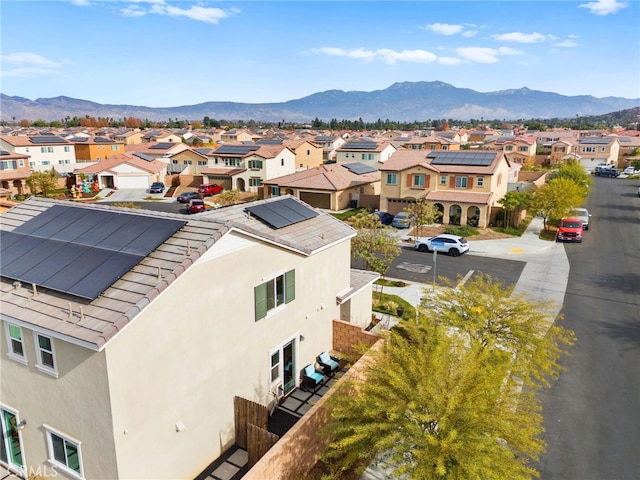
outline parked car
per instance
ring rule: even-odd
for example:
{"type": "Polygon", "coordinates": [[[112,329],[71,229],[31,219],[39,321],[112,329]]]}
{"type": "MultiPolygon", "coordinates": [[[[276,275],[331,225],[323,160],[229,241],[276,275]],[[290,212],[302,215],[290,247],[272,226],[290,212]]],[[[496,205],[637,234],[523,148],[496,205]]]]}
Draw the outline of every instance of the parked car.
{"type": "Polygon", "coordinates": [[[403,211],[395,215],[395,216],[392,220],[390,225],[396,228],[402,229],[409,228],[415,219],[416,218],[407,212],[403,211]]]}
{"type": "Polygon", "coordinates": [[[583,223],[584,230],[588,230],[589,228],[589,219],[591,216],[586,208],[578,208],[573,210],[570,214],[573,217],[579,218],[583,223]]]}
{"type": "Polygon", "coordinates": [[[187,213],[189,214],[201,212],[206,210],[206,206],[203,200],[199,198],[192,198],[191,200],[190,198],[187,208],[187,213]]]}
{"type": "Polygon", "coordinates": [[[427,238],[422,237],[415,240],[415,249],[422,252],[432,252],[434,251],[447,253],[451,256],[455,257],[468,251],[470,247],[466,239],[459,236],[448,234],[441,234],[436,236],[427,238]]]}
{"type": "Polygon", "coordinates": [[[597,176],[612,177],[614,178],[619,176],[620,174],[620,170],[611,166],[607,167],[601,167],[597,166],[595,170],[595,175],[597,176]]]}
{"type": "Polygon", "coordinates": [[[163,193],[165,188],[165,186],[163,182],[153,182],[150,187],[149,190],[150,193],[163,193]]]}
{"type": "Polygon", "coordinates": [[[390,225],[394,219],[394,215],[387,212],[376,211],[372,213],[377,216],[380,222],[384,225],[390,225]]]}
{"type": "Polygon", "coordinates": [[[557,232],[556,241],[569,241],[581,243],[583,236],[583,222],[579,218],[571,217],[560,219],[557,232]]]}
{"type": "Polygon", "coordinates": [[[188,192],[184,192],[177,197],[177,201],[180,203],[187,203],[192,199],[201,199],[201,197],[199,193],[194,191],[186,191],[188,192]]]}
{"type": "Polygon", "coordinates": [[[210,196],[218,194],[222,192],[224,188],[220,185],[216,184],[203,184],[198,187],[198,193],[202,194],[204,196],[210,196]]]}

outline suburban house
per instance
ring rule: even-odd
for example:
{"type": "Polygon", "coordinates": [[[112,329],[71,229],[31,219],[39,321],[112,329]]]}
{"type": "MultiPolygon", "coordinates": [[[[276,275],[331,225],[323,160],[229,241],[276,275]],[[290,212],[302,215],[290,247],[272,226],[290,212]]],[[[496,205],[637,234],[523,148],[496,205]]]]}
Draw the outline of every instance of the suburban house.
{"type": "Polygon", "coordinates": [[[336,211],[362,205],[371,205],[377,208],[380,194],[380,171],[359,163],[352,164],[327,164],[275,178],[263,182],[266,198],[284,195],[292,195],[317,208],[327,209],[336,211]]]}
{"type": "Polygon", "coordinates": [[[53,135],[19,135],[15,136],[11,135],[2,135],[0,138],[0,150],[4,150],[12,153],[30,156],[29,163],[30,170],[41,171],[50,170],[54,168],[59,172],[71,171],[75,167],[76,159],[74,144],[59,136],[53,135]]]}
{"type": "Polygon", "coordinates": [[[139,130],[129,131],[131,130],[123,130],[125,131],[120,131],[113,133],[112,138],[117,142],[124,143],[125,145],[138,144],[142,143],[142,139],[143,133],[139,130]]]}
{"type": "Polygon", "coordinates": [[[74,145],[77,163],[94,162],[99,162],[113,155],[121,154],[125,152],[125,143],[103,136],[93,136],[85,137],[75,136],[68,139],[74,145]]]}
{"type": "Polygon", "coordinates": [[[170,131],[164,130],[153,130],[143,134],[140,140],[144,143],[181,143],[181,137],[170,131]]]}
{"type": "Polygon", "coordinates": [[[245,142],[254,142],[254,137],[251,133],[246,130],[242,129],[233,129],[231,130],[221,132],[220,137],[220,141],[224,143],[245,142]]]}
{"type": "Polygon", "coordinates": [[[509,137],[501,137],[496,143],[496,147],[501,147],[510,163],[517,163],[523,165],[532,165],[535,163],[536,155],[536,149],[537,145],[535,137],[530,135],[526,136],[520,135],[521,136],[509,137]],[[500,141],[504,138],[504,141],[500,141]]]}
{"type": "Polygon", "coordinates": [[[336,135],[318,135],[311,141],[323,149],[323,162],[332,162],[336,161],[336,150],[342,146],[346,141],[340,136],[336,135]]]}
{"type": "Polygon", "coordinates": [[[350,241],[356,232],[344,223],[289,196],[212,210],[192,216],[34,198],[23,202],[0,216],[1,280],[0,403],[2,430],[0,463],[19,475],[37,471],[67,479],[164,479],[194,478],[235,442],[234,395],[267,406],[299,386],[301,371],[322,352],[332,350],[333,326],[338,319],[364,328],[371,320],[372,283],[379,275],[350,269],[350,241]]]}
{"type": "Polygon", "coordinates": [[[467,143],[468,139],[468,135],[466,130],[449,130],[445,131],[441,131],[434,133],[438,136],[449,140],[454,143],[457,143],[463,145],[467,143]]]}
{"type": "Polygon", "coordinates": [[[618,137],[619,143],[620,149],[619,147],[618,161],[617,163],[618,167],[623,168],[628,167],[630,162],[629,159],[632,158],[637,159],[640,155],[634,155],[635,152],[640,152],[640,136],[634,136],[620,135],[618,137]]]}
{"type": "Polygon", "coordinates": [[[296,169],[302,169],[318,167],[324,163],[323,152],[323,148],[312,142],[308,139],[292,139],[288,140],[284,140],[282,144],[294,152],[296,169]]]}
{"type": "Polygon", "coordinates": [[[389,159],[396,149],[391,143],[385,141],[381,142],[377,142],[366,137],[362,137],[348,141],[336,150],[336,163],[351,163],[358,162],[378,168],[389,159]]]}
{"type": "Polygon", "coordinates": [[[171,154],[164,158],[168,163],[168,174],[193,174],[198,175],[202,173],[208,166],[209,161],[207,155],[202,150],[206,150],[208,149],[186,148],[171,154]]]}
{"type": "Polygon", "coordinates": [[[399,141],[397,140],[393,143],[410,150],[425,150],[429,151],[440,150],[460,150],[460,144],[446,138],[435,135],[426,137],[418,136],[411,137],[404,141],[399,141]]]}
{"type": "Polygon", "coordinates": [[[0,174],[1,188],[6,190],[6,195],[13,195],[25,193],[25,180],[30,176],[31,172],[29,164],[29,155],[26,155],[0,150],[0,174]]]}
{"type": "Polygon", "coordinates": [[[259,187],[267,180],[295,172],[295,155],[293,151],[284,145],[280,145],[249,143],[236,144],[222,145],[209,154],[209,167],[202,171],[204,183],[216,183],[221,184],[227,189],[233,189],[243,191],[257,192],[259,187]]]}
{"type": "Polygon", "coordinates": [[[488,226],[500,206],[499,201],[507,193],[508,183],[517,178],[517,169],[513,169],[502,151],[436,151],[430,152],[400,149],[381,168],[381,187],[380,210],[396,214],[417,200],[424,199],[434,203],[440,212],[440,221],[445,224],[488,226]]]}
{"type": "Polygon", "coordinates": [[[153,182],[158,181],[164,182],[167,174],[167,164],[159,160],[146,160],[133,154],[122,154],[112,156],[100,162],[81,168],[74,170],[75,175],[84,174],[90,181],[97,180],[99,188],[148,188],[153,182]]]}
{"type": "Polygon", "coordinates": [[[598,163],[606,163],[616,166],[618,161],[620,146],[619,138],[614,136],[598,137],[585,136],[573,141],[560,141],[552,145],[551,150],[550,161],[551,165],[556,165],[562,163],[568,159],[573,159],[583,166],[588,171],[593,171],[598,163]]]}

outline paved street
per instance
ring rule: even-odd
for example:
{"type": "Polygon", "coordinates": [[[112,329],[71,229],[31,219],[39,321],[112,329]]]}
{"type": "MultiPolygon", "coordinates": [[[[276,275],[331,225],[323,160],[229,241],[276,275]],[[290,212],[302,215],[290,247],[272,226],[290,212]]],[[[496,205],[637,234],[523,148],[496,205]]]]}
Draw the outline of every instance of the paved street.
{"type": "Polygon", "coordinates": [[[564,364],[568,369],[552,387],[542,395],[548,451],[540,464],[541,478],[545,480],[575,479],[590,480],[639,479],[640,474],[640,200],[637,196],[638,181],[623,179],[595,178],[596,184],[587,205],[592,217],[583,244],[566,244],[565,248],[570,264],[569,281],[564,302],[565,326],[575,331],[578,340],[564,364]]]}

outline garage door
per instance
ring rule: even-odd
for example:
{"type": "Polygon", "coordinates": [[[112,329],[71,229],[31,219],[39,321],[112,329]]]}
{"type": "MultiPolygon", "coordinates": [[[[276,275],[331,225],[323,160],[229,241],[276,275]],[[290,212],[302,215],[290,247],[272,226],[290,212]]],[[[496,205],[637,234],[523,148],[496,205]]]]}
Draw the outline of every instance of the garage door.
{"type": "Polygon", "coordinates": [[[116,185],[120,188],[148,188],[150,184],[149,181],[149,177],[146,175],[136,175],[132,176],[118,176],[116,179],[116,185]]]}
{"type": "Polygon", "coordinates": [[[300,198],[301,200],[316,208],[329,209],[331,208],[331,194],[320,193],[304,192],[300,192],[300,198]]]}

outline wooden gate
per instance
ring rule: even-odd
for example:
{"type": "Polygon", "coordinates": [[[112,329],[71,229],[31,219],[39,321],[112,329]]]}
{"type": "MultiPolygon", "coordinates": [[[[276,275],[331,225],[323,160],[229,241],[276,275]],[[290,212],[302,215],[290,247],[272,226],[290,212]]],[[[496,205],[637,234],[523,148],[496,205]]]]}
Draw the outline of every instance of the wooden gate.
{"type": "Polygon", "coordinates": [[[247,450],[248,458],[248,464],[249,468],[253,467],[268,450],[279,440],[279,436],[270,432],[265,429],[252,424],[247,424],[247,440],[248,446],[247,450]]]}
{"type": "Polygon", "coordinates": [[[266,430],[268,425],[269,412],[267,407],[252,401],[236,396],[234,397],[235,431],[236,445],[241,448],[247,450],[247,439],[248,423],[266,430]]]}

